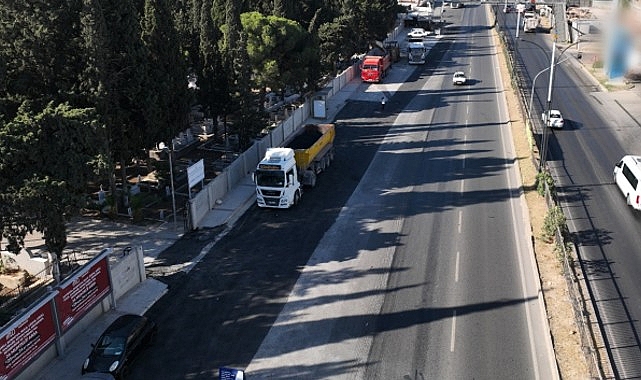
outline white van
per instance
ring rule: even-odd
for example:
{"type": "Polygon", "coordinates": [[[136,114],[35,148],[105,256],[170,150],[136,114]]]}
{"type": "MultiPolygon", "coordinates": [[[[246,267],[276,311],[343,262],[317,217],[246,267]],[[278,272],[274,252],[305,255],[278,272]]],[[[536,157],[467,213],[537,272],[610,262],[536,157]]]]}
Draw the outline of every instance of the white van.
{"type": "Polygon", "coordinates": [[[641,156],[626,155],[616,165],[613,172],[614,181],[618,186],[626,198],[627,204],[637,210],[641,210],[641,156]]]}

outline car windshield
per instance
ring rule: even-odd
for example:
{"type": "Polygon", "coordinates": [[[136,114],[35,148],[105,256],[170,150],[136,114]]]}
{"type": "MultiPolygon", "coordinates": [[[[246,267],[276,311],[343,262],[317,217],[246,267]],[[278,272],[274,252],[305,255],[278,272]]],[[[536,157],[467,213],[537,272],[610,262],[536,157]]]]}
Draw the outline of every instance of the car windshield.
{"type": "Polygon", "coordinates": [[[551,112],[550,115],[551,118],[561,118],[561,114],[559,113],[551,112]]]}
{"type": "Polygon", "coordinates": [[[285,175],[283,171],[274,171],[256,170],[256,182],[258,186],[277,187],[283,187],[285,183],[285,175]]]}
{"type": "Polygon", "coordinates": [[[125,339],[124,337],[104,335],[99,341],[95,349],[97,354],[104,357],[109,356],[120,356],[124,350],[125,344],[125,339]]]}

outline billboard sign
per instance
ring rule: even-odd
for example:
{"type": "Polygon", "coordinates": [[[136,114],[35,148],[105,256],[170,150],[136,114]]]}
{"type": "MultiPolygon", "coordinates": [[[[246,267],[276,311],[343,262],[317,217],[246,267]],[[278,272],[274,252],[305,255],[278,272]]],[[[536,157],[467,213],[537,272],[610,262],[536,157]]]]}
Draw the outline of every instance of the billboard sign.
{"type": "Polygon", "coordinates": [[[24,369],[34,359],[55,340],[56,334],[52,308],[50,301],[42,303],[35,311],[6,330],[0,338],[0,380],[12,379],[24,369]]]}
{"type": "Polygon", "coordinates": [[[105,296],[110,292],[110,284],[108,270],[108,257],[103,257],[101,260],[97,261],[85,271],[78,274],[62,285],[55,299],[61,329],[64,333],[79,319],[105,296]]]}

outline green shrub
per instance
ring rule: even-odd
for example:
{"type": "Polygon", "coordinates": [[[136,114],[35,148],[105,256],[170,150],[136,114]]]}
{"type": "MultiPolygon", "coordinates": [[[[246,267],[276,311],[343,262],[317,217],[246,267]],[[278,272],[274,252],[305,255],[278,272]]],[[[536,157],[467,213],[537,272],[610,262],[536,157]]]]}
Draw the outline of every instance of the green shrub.
{"type": "Polygon", "coordinates": [[[554,192],[554,182],[552,177],[550,173],[546,171],[541,171],[537,174],[536,179],[537,193],[541,196],[545,196],[545,184],[547,183],[550,192],[554,192]]]}
{"type": "Polygon", "coordinates": [[[563,235],[567,232],[566,219],[563,213],[561,208],[559,206],[555,206],[549,209],[544,219],[543,229],[542,234],[543,239],[548,242],[552,242],[556,232],[559,228],[563,235]]]}
{"type": "Polygon", "coordinates": [[[562,273],[565,273],[569,268],[574,266],[573,247],[571,242],[563,242],[565,243],[555,245],[554,252],[558,261],[561,265],[562,273]],[[566,259],[568,267],[566,267],[565,263],[566,259]]]}

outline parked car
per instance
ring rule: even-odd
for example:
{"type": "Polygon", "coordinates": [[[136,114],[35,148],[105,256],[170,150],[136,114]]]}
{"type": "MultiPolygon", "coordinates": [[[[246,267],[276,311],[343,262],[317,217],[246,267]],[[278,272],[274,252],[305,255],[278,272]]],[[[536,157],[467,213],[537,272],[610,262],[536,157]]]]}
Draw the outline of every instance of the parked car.
{"type": "Polygon", "coordinates": [[[450,8],[456,9],[458,8],[462,8],[463,6],[463,4],[461,2],[457,1],[452,1],[450,4],[450,8]]]}
{"type": "Polygon", "coordinates": [[[407,38],[410,39],[421,39],[426,37],[430,34],[424,29],[422,28],[412,28],[410,32],[407,34],[407,38]]]}
{"type": "Polygon", "coordinates": [[[547,113],[548,111],[542,113],[542,120],[545,124],[547,126],[553,128],[563,128],[564,124],[564,120],[560,111],[556,110],[552,109],[554,110],[549,110],[549,118],[547,117],[547,113]]]}
{"type": "Polygon", "coordinates": [[[453,84],[458,85],[462,85],[466,83],[467,81],[466,77],[464,72],[460,71],[458,71],[454,73],[453,80],[453,84]]]}
{"type": "Polygon", "coordinates": [[[146,317],[132,314],[127,314],[119,317],[106,329],[100,337],[95,345],[92,344],[92,350],[82,366],[82,374],[93,372],[109,373],[117,379],[123,379],[124,374],[128,371],[129,366],[135,357],[143,348],[151,343],[155,337],[157,330],[156,324],[146,317]]]}

